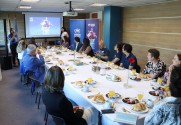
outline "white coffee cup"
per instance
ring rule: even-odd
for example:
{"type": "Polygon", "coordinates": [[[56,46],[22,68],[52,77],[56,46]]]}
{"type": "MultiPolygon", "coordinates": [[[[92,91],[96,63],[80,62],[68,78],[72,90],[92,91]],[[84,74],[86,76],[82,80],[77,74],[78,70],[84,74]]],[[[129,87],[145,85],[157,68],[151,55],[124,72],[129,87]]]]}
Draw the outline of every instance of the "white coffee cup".
{"type": "Polygon", "coordinates": [[[89,86],[90,85],[84,85],[83,90],[83,91],[88,92],[90,91],[89,86]]]}
{"type": "Polygon", "coordinates": [[[111,78],[113,81],[116,80],[116,75],[112,74],[111,77],[111,78]]]}
{"type": "Polygon", "coordinates": [[[110,101],[106,101],[104,105],[104,109],[108,109],[112,108],[112,103],[110,101]]]}

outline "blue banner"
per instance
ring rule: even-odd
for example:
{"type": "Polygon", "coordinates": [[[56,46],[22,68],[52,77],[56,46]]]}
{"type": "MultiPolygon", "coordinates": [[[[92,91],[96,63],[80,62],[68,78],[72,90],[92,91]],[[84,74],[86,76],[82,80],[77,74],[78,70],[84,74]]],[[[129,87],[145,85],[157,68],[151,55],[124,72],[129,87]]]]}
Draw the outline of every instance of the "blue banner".
{"type": "Polygon", "coordinates": [[[75,47],[74,38],[74,37],[78,36],[76,37],[79,37],[81,42],[83,42],[83,38],[85,37],[85,20],[83,19],[70,19],[70,41],[71,49],[75,47]]]}
{"type": "Polygon", "coordinates": [[[99,47],[98,42],[98,37],[99,33],[98,35],[99,31],[99,20],[97,19],[86,19],[86,37],[90,40],[90,44],[94,52],[98,51],[99,48],[98,45],[99,47]]]}

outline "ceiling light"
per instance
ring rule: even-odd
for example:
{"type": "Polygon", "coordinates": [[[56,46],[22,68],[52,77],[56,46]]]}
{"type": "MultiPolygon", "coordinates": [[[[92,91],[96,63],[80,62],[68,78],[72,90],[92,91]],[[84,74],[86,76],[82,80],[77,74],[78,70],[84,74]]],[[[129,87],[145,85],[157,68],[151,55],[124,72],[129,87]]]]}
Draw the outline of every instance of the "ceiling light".
{"type": "Polygon", "coordinates": [[[27,5],[21,5],[19,6],[18,7],[18,8],[23,9],[31,9],[31,6],[27,5]]]}
{"type": "Polygon", "coordinates": [[[81,11],[85,10],[80,8],[76,8],[72,10],[79,11],[81,11]]]}
{"type": "Polygon", "coordinates": [[[95,3],[90,6],[104,6],[108,4],[95,3]]]}
{"type": "Polygon", "coordinates": [[[39,0],[21,0],[21,2],[37,2],[41,0],[39,0]]]}

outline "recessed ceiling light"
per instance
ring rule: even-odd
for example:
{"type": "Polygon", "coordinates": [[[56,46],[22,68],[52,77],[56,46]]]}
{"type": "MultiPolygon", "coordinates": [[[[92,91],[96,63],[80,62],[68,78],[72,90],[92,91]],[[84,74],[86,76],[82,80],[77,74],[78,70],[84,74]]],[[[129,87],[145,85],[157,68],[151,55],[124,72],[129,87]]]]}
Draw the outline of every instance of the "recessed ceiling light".
{"type": "Polygon", "coordinates": [[[37,2],[41,0],[39,0],[21,0],[21,2],[37,2]]]}
{"type": "Polygon", "coordinates": [[[31,6],[27,5],[21,5],[19,6],[18,7],[18,8],[23,9],[31,9],[31,6]]]}
{"type": "Polygon", "coordinates": [[[104,6],[108,4],[95,3],[90,6],[104,6]]]}
{"type": "Polygon", "coordinates": [[[73,10],[77,11],[81,11],[85,9],[77,8],[76,8],[73,10]]]}

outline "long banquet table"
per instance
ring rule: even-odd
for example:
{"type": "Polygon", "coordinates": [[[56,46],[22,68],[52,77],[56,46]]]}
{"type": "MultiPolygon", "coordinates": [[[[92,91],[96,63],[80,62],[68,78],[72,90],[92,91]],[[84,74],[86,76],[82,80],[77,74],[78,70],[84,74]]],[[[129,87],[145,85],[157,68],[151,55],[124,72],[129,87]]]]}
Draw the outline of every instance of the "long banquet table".
{"type": "MultiPolygon", "coordinates": [[[[61,67],[61,68],[66,70],[64,71],[65,75],[65,82],[64,91],[67,97],[71,99],[81,106],[88,107],[92,106],[96,108],[99,112],[102,109],[104,109],[103,104],[97,104],[93,102],[92,101],[92,100],[87,97],[98,93],[102,93],[106,100],[106,95],[110,90],[114,90],[115,92],[120,94],[122,98],[126,97],[130,97],[134,98],[137,97],[138,92],[142,92],[144,96],[143,99],[153,98],[149,95],[149,91],[153,89],[151,87],[150,85],[150,81],[146,81],[142,80],[138,82],[139,81],[128,80],[129,88],[124,88],[124,83],[126,83],[128,78],[128,74],[129,70],[125,69],[124,70],[111,68],[111,70],[106,70],[106,74],[110,74],[111,73],[115,74],[121,78],[121,82],[116,82],[110,81],[106,79],[106,75],[103,75],[103,76],[92,71],[92,64],[88,63],[93,61],[93,59],[84,55],[83,55],[76,53],[75,55],[75,59],[81,60],[81,61],[86,63],[85,65],[79,66],[74,65],[73,61],[69,61],[74,59],[73,53],[75,52],[67,50],[69,51],[62,50],[61,54],[56,54],[56,53],[49,50],[44,53],[45,57],[45,60],[47,56],[51,61],[48,63],[46,63],[46,67],[49,68],[52,66],[57,65],[61,67]],[[90,88],[91,92],[85,92],[81,91],[81,89],[75,87],[72,83],[72,82],[79,81],[84,81],[88,79],[89,78],[91,78],[97,82],[94,86],[90,88]],[[77,70],[74,71],[67,71],[68,65],[71,66],[77,70]],[[66,65],[60,65],[58,61],[56,60],[63,60],[66,65]],[[78,57],[84,57],[82,58],[76,58],[78,57]]],[[[115,122],[114,120],[116,116],[115,113],[113,114],[103,114],[102,117],[102,125],[120,125],[125,123],[115,122]]],[[[122,107],[130,111],[131,105],[127,104],[121,101],[121,99],[115,103],[115,107],[116,111],[121,112],[123,112],[122,107]]],[[[138,116],[137,123],[135,124],[139,125],[143,125],[144,123],[144,117],[148,115],[149,111],[146,113],[141,114],[139,113],[131,112],[131,114],[134,114],[138,116]]]]}

